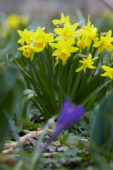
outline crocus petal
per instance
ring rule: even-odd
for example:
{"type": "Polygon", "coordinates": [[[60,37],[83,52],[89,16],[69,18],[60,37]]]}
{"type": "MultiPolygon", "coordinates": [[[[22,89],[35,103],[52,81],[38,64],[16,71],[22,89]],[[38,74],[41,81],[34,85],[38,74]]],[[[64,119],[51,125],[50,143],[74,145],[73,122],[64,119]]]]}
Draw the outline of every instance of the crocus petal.
{"type": "Polygon", "coordinates": [[[83,107],[81,106],[77,106],[72,104],[67,100],[65,100],[62,106],[60,114],[56,125],[55,129],[53,133],[50,137],[49,139],[43,148],[44,151],[48,146],[59,134],[62,130],[66,129],[72,124],[76,123],[79,119],[84,113],[85,111],[83,107]]]}
{"type": "Polygon", "coordinates": [[[61,112],[56,125],[56,130],[59,129],[61,130],[59,131],[61,131],[67,128],[72,124],[76,123],[81,116],[84,112],[84,108],[81,106],[76,106],[69,103],[69,101],[64,101],[63,106],[62,104],[61,112]]]}
{"type": "Polygon", "coordinates": [[[67,99],[63,104],[61,110],[56,126],[55,131],[56,131],[58,132],[63,130],[67,128],[72,124],[76,123],[79,119],[84,113],[84,108],[82,106],[78,106],[71,104],[67,99]]]}

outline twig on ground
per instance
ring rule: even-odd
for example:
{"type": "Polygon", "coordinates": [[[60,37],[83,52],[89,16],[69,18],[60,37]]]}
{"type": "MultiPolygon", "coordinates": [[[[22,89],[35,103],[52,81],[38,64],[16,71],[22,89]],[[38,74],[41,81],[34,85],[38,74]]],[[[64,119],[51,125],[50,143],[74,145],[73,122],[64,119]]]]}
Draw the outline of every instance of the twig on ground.
{"type": "MultiPolygon", "coordinates": [[[[20,137],[19,141],[14,142],[10,143],[7,143],[5,144],[3,153],[7,153],[13,151],[13,149],[17,148],[19,145],[19,144],[24,145],[28,142],[30,138],[35,139],[39,137],[43,131],[44,130],[39,130],[41,131],[34,131],[27,134],[22,137],[20,137]]],[[[53,130],[49,129],[49,133],[51,131],[52,134],[52,131],[53,130]]]]}
{"type": "Polygon", "coordinates": [[[10,148],[3,150],[2,153],[5,154],[13,152],[13,148],[10,148]]]}
{"type": "MultiPolygon", "coordinates": [[[[38,129],[37,131],[30,132],[27,134],[19,138],[19,141],[12,142],[10,143],[6,143],[4,147],[4,149],[2,153],[7,153],[11,152],[16,148],[20,146],[18,145],[22,145],[29,144],[30,143],[32,139],[36,139],[42,134],[43,130],[42,129],[38,129]]],[[[55,128],[55,124],[54,119],[50,119],[47,121],[51,121],[51,125],[47,132],[47,134],[51,134],[52,133],[54,128],[55,128]]]]}

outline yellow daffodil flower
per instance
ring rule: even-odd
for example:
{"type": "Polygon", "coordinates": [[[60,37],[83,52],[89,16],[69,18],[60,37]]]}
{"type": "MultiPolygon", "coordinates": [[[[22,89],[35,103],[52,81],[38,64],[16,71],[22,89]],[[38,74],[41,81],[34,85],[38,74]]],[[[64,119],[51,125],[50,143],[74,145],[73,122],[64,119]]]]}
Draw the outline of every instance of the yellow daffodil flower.
{"type": "Polygon", "coordinates": [[[36,33],[35,31],[32,37],[32,41],[36,42],[35,43],[35,46],[38,50],[38,52],[43,51],[47,44],[53,42],[54,41],[52,33],[46,33],[41,29],[43,28],[38,27],[36,31],[36,33]]]}
{"type": "Polygon", "coordinates": [[[60,59],[62,60],[62,64],[65,64],[68,58],[70,57],[71,53],[72,53],[78,50],[78,48],[74,47],[73,48],[74,40],[75,39],[70,39],[66,41],[62,38],[60,38],[58,42],[59,43],[52,43],[50,44],[51,46],[56,48],[57,49],[53,52],[52,56],[56,56],[56,64],[54,65],[57,65],[60,59]]]}
{"type": "Polygon", "coordinates": [[[104,11],[104,16],[103,14],[104,19],[108,19],[109,21],[109,19],[113,21],[113,12],[109,11],[111,10],[108,10],[104,11]]]}
{"type": "Polygon", "coordinates": [[[98,48],[98,52],[100,53],[104,50],[102,49],[107,49],[109,51],[113,50],[113,46],[111,42],[113,42],[113,37],[111,37],[112,33],[111,29],[109,32],[108,30],[108,32],[105,36],[101,36],[99,41],[97,41],[94,45],[94,47],[98,48]]]}
{"type": "Polygon", "coordinates": [[[25,58],[30,58],[32,60],[34,56],[34,52],[40,52],[37,50],[39,49],[31,45],[26,45],[17,49],[23,51],[23,56],[27,57],[25,58]]]}
{"type": "Polygon", "coordinates": [[[19,27],[20,21],[20,17],[18,15],[14,14],[8,16],[8,20],[10,28],[15,28],[19,27]]]}
{"type": "Polygon", "coordinates": [[[61,13],[61,19],[56,19],[52,20],[52,22],[54,25],[59,24],[69,23],[70,21],[70,17],[68,16],[65,17],[63,13],[61,13]]]}
{"type": "Polygon", "coordinates": [[[89,50],[89,48],[91,45],[92,40],[90,39],[88,39],[84,37],[83,37],[79,39],[78,38],[77,45],[79,47],[81,48],[79,49],[83,49],[87,47],[89,50]]]}
{"type": "Polygon", "coordinates": [[[22,15],[11,14],[13,15],[9,15],[8,18],[9,27],[12,28],[16,28],[20,26],[20,24],[24,25],[24,26],[28,24],[28,18],[26,16],[22,15]]]}
{"type": "Polygon", "coordinates": [[[20,37],[21,37],[18,41],[18,43],[22,45],[23,46],[25,42],[27,45],[30,45],[32,41],[31,40],[32,35],[33,37],[33,32],[30,31],[26,29],[24,29],[24,31],[19,30],[17,31],[20,37]]]}
{"type": "Polygon", "coordinates": [[[94,64],[93,60],[97,59],[98,57],[92,59],[92,57],[91,52],[88,56],[88,58],[86,59],[83,58],[83,60],[79,62],[82,63],[82,66],[77,69],[76,68],[76,72],[82,71],[83,70],[85,72],[87,68],[94,69],[96,69],[96,67],[92,65],[94,64]]]}
{"type": "Polygon", "coordinates": [[[90,19],[90,17],[88,17],[88,22],[86,27],[83,27],[83,31],[82,29],[84,35],[85,33],[85,36],[89,36],[87,37],[95,42],[97,41],[97,33],[98,29],[96,27],[95,28],[93,24],[91,24],[90,19]]]}
{"type": "Polygon", "coordinates": [[[54,31],[57,35],[60,35],[55,39],[59,39],[59,37],[62,37],[67,40],[68,39],[73,38],[75,38],[73,37],[77,35],[76,28],[78,27],[78,23],[73,24],[73,25],[69,23],[65,23],[64,27],[62,28],[55,28],[54,31]]]}
{"type": "Polygon", "coordinates": [[[79,34],[82,35],[78,37],[77,46],[83,49],[86,48],[88,48],[89,49],[92,43],[93,41],[94,43],[97,42],[98,38],[97,35],[97,31],[98,31],[96,27],[95,28],[93,24],[91,24],[90,19],[88,16],[88,21],[87,26],[82,27],[79,31],[79,34]]]}
{"type": "Polygon", "coordinates": [[[105,72],[102,74],[101,75],[101,76],[106,77],[108,77],[113,80],[113,68],[103,65],[102,64],[102,68],[105,72]]]}

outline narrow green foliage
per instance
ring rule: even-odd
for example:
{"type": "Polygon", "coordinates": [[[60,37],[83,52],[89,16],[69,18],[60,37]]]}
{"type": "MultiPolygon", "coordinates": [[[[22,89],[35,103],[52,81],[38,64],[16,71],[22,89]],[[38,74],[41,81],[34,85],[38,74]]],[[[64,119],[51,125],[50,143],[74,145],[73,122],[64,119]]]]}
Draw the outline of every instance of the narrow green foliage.
{"type": "Polygon", "coordinates": [[[112,92],[105,97],[103,99],[95,110],[92,124],[91,135],[92,144],[96,147],[98,152],[100,149],[100,151],[105,154],[107,153],[107,154],[113,150],[113,92],[112,92]],[[99,150],[98,149],[99,146],[99,150]]]}
{"type": "Polygon", "coordinates": [[[86,106],[93,96],[95,96],[91,106],[92,107],[96,100],[100,101],[100,99],[105,95],[106,91],[105,87],[109,85],[111,81],[107,82],[103,80],[103,82],[101,85],[102,78],[100,78],[100,75],[98,71],[95,75],[95,70],[87,70],[86,73],[80,72],[75,72],[76,68],[78,68],[79,64],[79,58],[77,57],[73,58],[73,56],[69,58],[66,64],[62,66],[61,60],[55,68],[55,59],[51,56],[52,52],[51,46],[47,46],[43,52],[36,54],[33,60],[27,59],[23,57],[23,56],[16,60],[17,63],[25,80],[28,89],[30,89],[34,91],[35,95],[32,100],[34,104],[38,109],[45,119],[47,119],[53,115],[59,113],[61,105],[63,101],[66,97],[69,97],[72,101],[76,103],[81,104],[81,103],[86,106]],[[103,91],[102,95],[100,95],[100,91],[103,91]]]}
{"type": "Polygon", "coordinates": [[[9,125],[7,117],[7,113],[8,114],[11,116],[14,110],[15,106],[15,101],[17,96],[15,90],[14,90],[16,83],[17,78],[17,74],[18,72],[16,68],[12,66],[6,67],[2,67],[1,65],[0,70],[0,81],[1,79],[0,86],[0,97],[1,95],[0,100],[0,152],[3,147],[3,144],[9,133],[9,125]]]}

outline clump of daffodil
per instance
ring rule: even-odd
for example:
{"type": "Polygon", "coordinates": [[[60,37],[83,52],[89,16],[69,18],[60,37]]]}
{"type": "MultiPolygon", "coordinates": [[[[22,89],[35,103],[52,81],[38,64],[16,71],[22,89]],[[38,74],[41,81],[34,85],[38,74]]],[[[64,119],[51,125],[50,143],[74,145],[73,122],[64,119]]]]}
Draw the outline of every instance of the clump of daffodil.
{"type": "Polygon", "coordinates": [[[76,23],[72,25],[72,24],[68,22],[66,23],[65,23],[63,28],[55,28],[54,31],[58,36],[56,39],[59,39],[57,38],[62,37],[67,40],[68,39],[73,38],[79,33],[76,32],[76,28],[77,28],[79,24],[77,23],[76,23]]]}
{"type": "Polygon", "coordinates": [[[113,68],[109,67],[105,65],[102,65],[102,69],[105,71],[102,75],[101,73],[101,76],[106,77],[108,77],[113,80],[113,68]]]}
{"type": "Polygon", "coordinates": [[[37,32],[34,32],[32,37],[32,41],[35,42],[35,46],[38,50],[38,52],[43,51],[45,47],[46,47],[48,43],[50,43],[54,41],[53,36],[53,34],[51,33],[47,33],[40,27],[38,27],[36,31],[37,32]]]}
{"type": "Polygon", "coordinates": [[[93,65],[94,63],[93,59],[94,60],[98,58],[99,57],[92,58],[92,54],[90,53],[87,58],[88,59],[83,58],[83,60],[79,62],[82,63],[82,66],[81,66],[77,69],[74,71],[78,72],[83,70],[85,73],[87,68],[91,69],[95,69],[97,68],[93,65]]]}
{"type": "Polygon", "coordinates": [[[21,25],[27,25],[28,23],[28,18],[26,16],[22,15],[20,15],[12,14],[8,16],[8,21],[10,29],[11,28],[17,28],[21,25]]]}
{"type": "Polygon", "coordinates": [[[18,43],[21,44],[22,47],[18,48],[18,50],[22,50],[23,52],[23,56],[27,57],[25,58],[30,58],[32,60],[34,56],[34,53],[37,52],[37,53],[43,51],[45,47],[46,47],[48,43],[50,43],[54,41],[52,33],[47,33],[40,27],[38,27],[36,31],[33,32],[26,29],[23,30],[25,31],[18,30],[18,34],[19,34],[21,38],[19,39],[18,43]]]}
{"type": "Polygon", "coordinates": [[[107,49],[109,51],[113,50],[113,44],[112,46],[113,38],[113,37],[110,36],[112,36],[112,32],[110,29],[110,32],[109,30],[105,36],[101,36],[100,38],[101,39],[97,41],[94,45],[94,47],[98,48],[98,52],[100,53],[105,49],[107,49]]]}
{"type": "Polygon", "coordinates": [[[65,17],[63,13],[61,13],[61,18],[60,19],[56,19],[52,20],[52,22],[54,25],[58,25],[59,23],[59,25],[67,23],[71,22],[70,21],[70,17],[68,16],[65,17]]]}
{"type": "Polygon", "coordinates": [[[61,61],[62,59],[62,64],[65,64],[68,58],[70,57],[71,53],[72,53],[78,50],[78,48],[73,46],[75,42],[73,38],[72,39],[68,39],[67,41],[62,38],[59,38],[58,43],[51,43],[51,46],[55,48],[55,50],[52,55],[53,56],[57,57],[56,58],[56,64],[54,65],[57,65],[60,59],[61,61]]]}
{"type": "Polygon", "coordinates": [[[88,16],[88,22],[86,26],[80,28],[79,33],[81,36],[78,36],[77,45],[79,47],[82,49],[86,48],[89,49],[93,41],[94,43],[98,40],[97,33],[98,29],[96,27],[95,28],[93,24],[91,24],[90,19],[88,16]]]}

